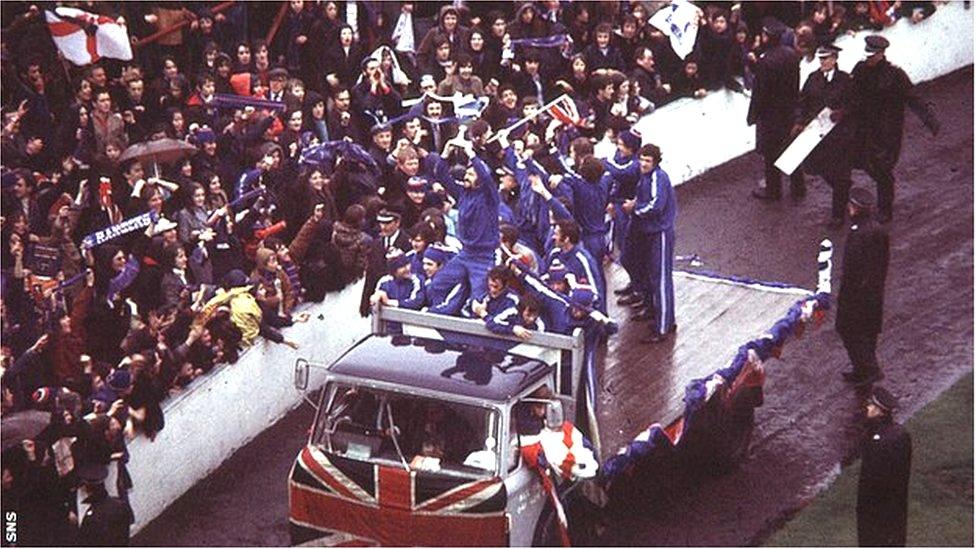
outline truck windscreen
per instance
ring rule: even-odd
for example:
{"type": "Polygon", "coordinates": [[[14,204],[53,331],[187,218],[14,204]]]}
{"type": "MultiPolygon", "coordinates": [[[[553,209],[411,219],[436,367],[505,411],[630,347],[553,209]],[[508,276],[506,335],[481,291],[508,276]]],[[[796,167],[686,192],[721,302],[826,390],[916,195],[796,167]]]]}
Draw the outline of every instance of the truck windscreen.
{"type": "Polygon", "coordinates": [[[477,477],[494,476],[498,461],[499,420],[497,411],[489,408],[354,385],[332,382],[326,387],[326,395],[313,442],[325,451],[349,459],[398,466],[431,473],[477,477]]]}

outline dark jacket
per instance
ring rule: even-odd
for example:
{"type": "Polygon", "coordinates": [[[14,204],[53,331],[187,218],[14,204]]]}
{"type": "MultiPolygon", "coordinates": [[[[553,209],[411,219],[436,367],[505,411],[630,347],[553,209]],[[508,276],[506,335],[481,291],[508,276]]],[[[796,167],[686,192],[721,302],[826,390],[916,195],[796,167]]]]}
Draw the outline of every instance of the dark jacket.
{"type": "MultiPolygon", "coordinates": [[[[811,74],[805,82],[798,101],[794,119],[795,125],[806,125],[816,117],[827,106],[834,110],[843,110],[846,104],[852,79],[848,73],[835,69],[829,83],[825,75],[819,70],[811,74]]],[[[850,146],[852,141],[854,127],[851,120],[842,119],[814,150],[804,163],[804,168],[812,173],[823,174],[837,167],[846,167],[850,159],[850,146]]]]}
{"type": "Polygon", "coordinates": [[[861,453],[862,460],[858,485],[857,510],[858,542],[860,546],[905,546],[912,447],[911,438],[902,426],[888,419],[871,426],[862,442],[861,453]]]}
{"type": "Polygon", "coordinates": [[[868,216],[862,216],[854,220],[844,249],[843,268],[837,302],[836,328],[838,332],[845,333],[877,334],[881,332],[884,295],[884,288],[889,258],[889,237],[886,231],[868,216]]]}
{"type": "Polygon", "coordinates": [[[123,547],[129,545],[129,511],[121,500],[109,496],[103,487],[87,498],[91,505],[82,521],[78,532],[77,545],[84,547],[123,547]]]}
{"type": "Polygon", "coordinates": [[[940,125],[930,104],[922,100],[906,73],[900,68],[893,65],[885,59],[873,68],[862,62],[858,63],[852,72],[852,81],[850,114],[857,127],[857,136],[855,144],[855,166],[862,167],[873,165],[885,169],[892,169],[898,161],[902,143],[905,106],[910,107],[933,133],[937,133],[940,125]]]}
{"type": "Polygon", "coordinates": [[[793,116],[799,89],[799,70],[797,53],[791,48],[780,44],[772,47],[761,56],[756,65],[756,78],[747,117],[747,124],[757,126],[756,140],[757,150],[764,155],[779,155],[792,126],[793,116]]]}
{"type": "MultiPolygon", "coordinates": [[[[379,279],[388,272],[386,261],[387,249],[384,236],[377,236],[369,246],[366,265],[366,277],[360,310],[361,316],[367,316],[369,311],[369,299],[373,292],[379,279]]],[[[412,248],[405,229],[401,228],[389,249],[396,248],[406,253],[412,248]]]]}

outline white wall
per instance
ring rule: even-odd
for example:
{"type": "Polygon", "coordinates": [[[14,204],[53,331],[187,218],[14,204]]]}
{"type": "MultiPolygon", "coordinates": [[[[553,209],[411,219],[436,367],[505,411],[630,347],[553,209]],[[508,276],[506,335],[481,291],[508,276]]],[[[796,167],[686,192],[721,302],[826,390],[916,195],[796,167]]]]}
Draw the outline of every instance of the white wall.
{"type": "MultiPolygon", "coordinates": [[[[669,175],[673,184],[680,184],[714,167],[753,150],[755,146],[755,126],[746,126],[749,98],[742,94],[721,90],[700,99],[684,99],[668,104],[638,122],[637,129],[643,133],[645,143],[653,143],[661,147],[663,154],[662,166],[669,175]]],[[[973,63],[973,9],[965,9],[963,2],[953,2],[940,6],[930,18],[914,25],[904,19],[881,32],[891,43],[886,55],[893,63],[903,68],[915,83],[928,81],[973,63]]],[[[850,72],[863,55],[864,37],[872,32],[862,31],[855,36],[845,35],[834,43],[843,50],[839,57],[840,69],[850,72]]],[[[818,67],[815,60],[801,62],[801,79],[818,67]]]]}
{"type": "Polygon", "coordinates": [[[160,514],[168,505],[213,471],[237,450],[266,429],[301,402],[301,393],[293,387],[294,364],[298,357],[329,365],[354,343],[369,333],[369,321],[357,313],[363,285],[362,280],[339,293],[328,295],[322,303],[311,304],[298,310],[310,312],[310,321],[284,329],[286,337],[299,343],[299,350],[260,339],[233,364],[220,366],[208,375],[195,381],[188,390],[163,404],[166,424],[153,443],[141,435],[129,444],[130,455],[129,470],[135,484],[130,496],[136,519],[133,534],[160,514]]]}

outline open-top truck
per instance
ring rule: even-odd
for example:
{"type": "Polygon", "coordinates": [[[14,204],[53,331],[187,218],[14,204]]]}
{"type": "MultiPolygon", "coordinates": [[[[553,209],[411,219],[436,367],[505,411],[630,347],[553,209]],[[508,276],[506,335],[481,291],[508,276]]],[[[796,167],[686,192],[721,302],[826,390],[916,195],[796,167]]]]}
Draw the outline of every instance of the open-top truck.
{"type": "MultiPolygon", "coordinates": [[[[293,543],[446,546],[518,546],[559,544],[568,535],[579,540],[584,534],[585,520],[566,521],[566,513],[576,514],[581,501],[579,485],[596,472],[596,464],[571,427],[564,428],[564,417],[573,417],[584,356],[583,335],[579,330],[571,336],[536,332],[529,341],[493,334],[479,321],[393,308],[376,308],[372,332],[325,369],[325,381],[316,401],[317,415],[308,440],[292,468],[289,481],[289,518],[293,543]],[[520,426],[533,423],[536,418],[548,435],[543,446],[563,445],[584,458],[572,458],[565,475],[548,473],[535,453],[522,451],[540,441],[539,428],[527,433],[520,426]],[[572,533],[562,528],[569,522],[572,533]]],[[[296,387],[307,389],[312,365],[301,359],[296,365],[296,387]]]]}
{"type": "MultiPolygon", "coordinates": [[[[823,241],[818,257],[819,274],[817,292],[775,283],[682,272],[675,272],[678,313],[684,321],[681,332],[667,345],[640,347],[626,344],[626,331],[607,344],[595,382],[599,388],[599,409],[590,408],[584,335],[579,329],[570,336],[535,331],[527,341],[489,332],[481,321],[393,308],[374,309],[372,332],[324,370],[313,429],[289,476],[289,522],[294,543],[313,545],[524,546],[591,543],[601,517],[598,507],[617,508],[648,490],[677,463],[691,470],[724,471],[746,456],[756,407],[763,403],[764,363],[779,355],[785,344],[822,320],[830,302],[831,242],[823,241]],[[590,446],[566,418],[576,418],[579,425],[595,416],[601,439],[590,446]]],[[[296,365],[295,386],[306,390],[313,369],[301,359],[296,365]]]]}

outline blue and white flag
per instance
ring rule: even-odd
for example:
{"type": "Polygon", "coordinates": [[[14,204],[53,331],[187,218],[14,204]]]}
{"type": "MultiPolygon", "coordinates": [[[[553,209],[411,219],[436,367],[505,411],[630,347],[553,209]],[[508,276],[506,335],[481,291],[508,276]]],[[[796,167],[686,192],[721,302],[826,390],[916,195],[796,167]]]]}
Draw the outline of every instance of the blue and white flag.
{"type": "Polygon", "coordinates": [[[119,223],[94,232],[88,235],[82,240],[81,247],[84,249],[89,249],[129,233],[148,227],[154,220],[155,212],[147,212],[125,220],[119,223]]]}
{"type": "Polygon", "coordinates": [[[681,59],[685,59],[693,50],[696,42],[699,25],[701,10],[686,0],[673,0],[670,5],[662,7],[650,18],[649,23],[669,37],[672,48],[681,59]]]}

